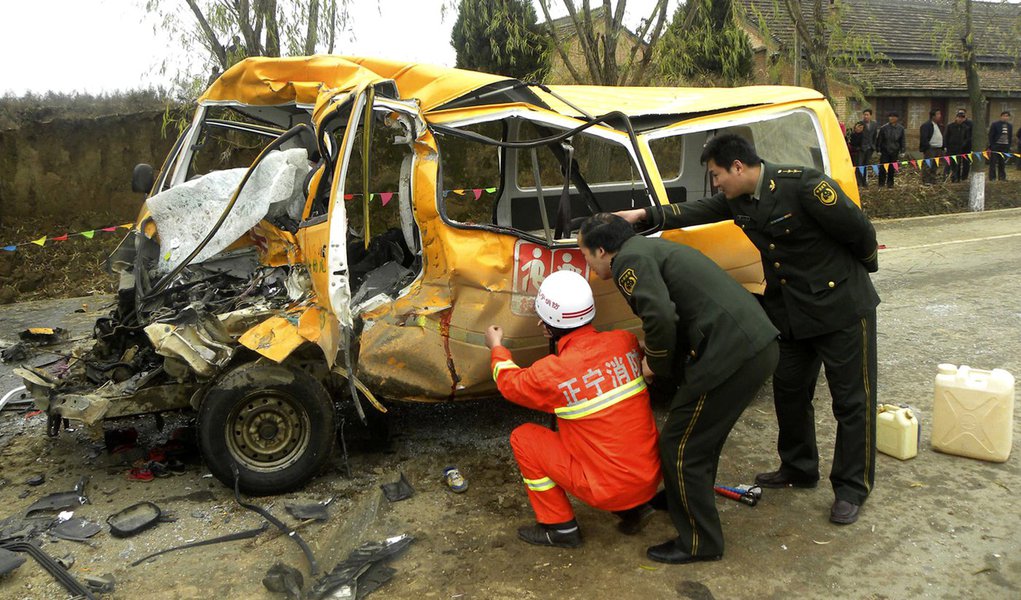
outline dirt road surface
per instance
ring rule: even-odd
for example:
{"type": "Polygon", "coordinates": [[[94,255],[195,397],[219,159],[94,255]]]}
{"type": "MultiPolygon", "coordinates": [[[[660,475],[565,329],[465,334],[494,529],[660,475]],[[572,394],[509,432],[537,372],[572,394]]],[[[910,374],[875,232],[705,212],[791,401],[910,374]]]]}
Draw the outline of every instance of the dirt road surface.
{"type": "MultiPolygon", "coordinates": [[[[513,427],[526,421],[547,422],[546,418],[495,400],[451,406],[397,407],[393,421],[394,439],[384,451],[367,448],[354,425],[347,428],[352,477],[346,477],[339,451],[333,467],[299,493],[254,500],[291,524],[283,504],[333,499],[328,522],[304,524],[300,530],[325,570],[331,568],[359,543],[409,532],[417,541],[392,563],[397,575],[371,597],[460,599],[525,598],[872,598],[1021,598],[1021,551],[1016,494],[1021,493],[1021,439],[1015,419],[1012,457],[1002,465],[937,453],[929,445],[935,367],[942,361],[987,369],[999,366],[1021,377],[1021,209],[878,223],[881,270],[873,278],[883,299],[879,312],[879,393],[881,402],[911,405],[922,420],[920,455],[907,462],[879,455],[875,488],[856,525],[837,527],[826,520],[833,495],[827,484],[813,490],[768,490],[755,508],[718,499],[728,547],[722,562],[669,567],[646,560],[645,548],[674,536],[667,516],[662,512],[635,538],[618,535],[613,516],[577,506],[586,544],[575,550],[535,548],[517,541],[515,530],[533,519],[506,438],[513,427]],[[403,471],[417,492],[410,499],[390,504],[383,498],[378,485],[396,480],[403,471]],[[455,464],[470,482],[467,493],[453,494],[441,482],[442,469],[455,464]]],[[[129,564],[147,553],[183,543],[257,527],[262,519],[234,503],[233,494],[196,461],[182,474],[146,483],[127,481],[122,457],[105,452],[101,433],[84,428],[46,438],[44,417],[7,410],[0,417],[0,518],[17,514],[43,495],[70,489],[81,475],[91,476],[85,491],[91,502],[75,509],[75,516],[101,523],[112,513],[141,500],[151,500],[178,519],[127,539],[112,538],[106,528],[87,543],[45,540],[42,547],[53,557],[73,556],[75,577],[112,572],[117,582],[110,599],[283,598],[264,589],[261,580],[268,567],[280,561],[309,572],[298,546],[270,531],[254,539],[172,553],[132,568],[129,564]],[[24,483],[35,474],[46,474],[44,484],[33,488],[24,483]]],[[[719,472],[720,484],[750,483],[756,472],[775,468],[775,423],[770,391],[765,389],[737,424],[725,448],[719,472]]],[[[27,326],[61,326],[86,337],[105,297],[11,305],[0,310],[0,346],[10,345],[27,326]]],[[[0,597],[35,599],[68,597],[53,580],[31,561],[0,582],[0,597]]],[[[831,457],[834,424],[824,380],[820,380],[815,411],[824,473],[831,457]]],[[[138,428],[143,446],[160,443],[188,417],[171,417],[161,432],[151,417],[106,426],[138,428]]],[[[0,391],[21,385],[3,364],[0,391]]]]}

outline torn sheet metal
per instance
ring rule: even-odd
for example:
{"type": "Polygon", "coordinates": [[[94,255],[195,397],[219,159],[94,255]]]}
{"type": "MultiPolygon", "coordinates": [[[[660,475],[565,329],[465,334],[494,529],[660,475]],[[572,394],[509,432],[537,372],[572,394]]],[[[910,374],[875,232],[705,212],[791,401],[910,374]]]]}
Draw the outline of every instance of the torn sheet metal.
{"type": "MultiPolygon", "coordinates": [[[[247,170],[240,168],[212,172],[191,181],[183,183],[149,198],[146,203],[160,234],[160,254],[156,270],[165,274],[181,263],[203,240],[226,207],[247,170]]],[[[270,153],[255,169],[223,224],[192,262],[199,263],[220,253],[268,216],[285,214],[297,220],[304,202],[302,183],[309,169],[307,153],[302,147],[270,153]]]]}
{"type": "Polygon", "coordinates": [[[143,328],[156,352],[162,356],[184,360],[195,373],[205,377],[212,377],[229,362],[234,350],[229,337],[225,339],[213,328],[209,327],[209,323],[216,322],[207,319],[190,325],[179,326],[168,323],[155,323],[143,328]]]}
{"type": "Polygon", "coordinates": [[[277,316],[270,318],[249,330],[237,340],[240,344],[276,362],[280,363],[296,349],[306,341],[299,333],[298,324],[287,318],[277,316]]]}

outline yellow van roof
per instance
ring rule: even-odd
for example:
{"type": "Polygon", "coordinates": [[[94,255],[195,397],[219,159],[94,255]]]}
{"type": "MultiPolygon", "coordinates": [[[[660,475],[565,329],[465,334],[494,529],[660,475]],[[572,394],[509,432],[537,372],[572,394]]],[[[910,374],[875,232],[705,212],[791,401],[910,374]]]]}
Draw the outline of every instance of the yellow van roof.
{"type": "MultiPolygon", "coordinates": [[[[824,98],[819,92],[806,88],[783,86],[752,86],[732,88],[618,87],[611,87],[584,85],[551,85],[549,90],[591,115],[601,115],[617,110],[625,113],[632,117],[651,115],[680,115],[723,110],[746,106],[804,101],[824,98]]],[[[567,116],[583,117],[578,111],[552,95],[535,87],[534,92],[554,110],[567,116]]]]}
{"type": "MultiPolygon", "coordinates": [[[[501,88],[498,84],[506,82],[509,92],[511,86],[520,87],[518,80],[502,76],[428,64],[374,58],[322,55],[309,57],[278,58],[256,57],[246,59],[233,66],[218,78],[199,99],[200,105],[225,102],[267,106],[298,104],[314,105],[321,88],[348,89],[364,84],[393,80],[402,99],[418,99],[424,114],[485,87],[501,88]]],[[[570,103],[593,116],[619,110],[633,117],[649,115],[684,115],[756,105],[796,102],[824,98],[817,91],[805,88],[778,86],[758,86],[726,88],[615,87],[584,85],[554,85],[548,87],[568,104],[534,86],[515,99],[535,98],[561,114],[573,117],[583,117],[570,103]]],[[[497,93],[491,96],[494,104],[511,101],[507,95],[497,93]]]]}
{"type": "Polygon", "coordinates": [[[199,99],[199,104],[234,103],[267,106],[298,104],[314,105],[321,86],[336,89],[350,89],[362,84],[394,79],[401,98],[419,100],[425,112],[487,85],[504,81],[515,84],[515,80],[502,76],[426,64],[372,58],[323,55],[308,57],[278,58],[256,57],[246,59],[234,65],[219,77],[199,99]]]}

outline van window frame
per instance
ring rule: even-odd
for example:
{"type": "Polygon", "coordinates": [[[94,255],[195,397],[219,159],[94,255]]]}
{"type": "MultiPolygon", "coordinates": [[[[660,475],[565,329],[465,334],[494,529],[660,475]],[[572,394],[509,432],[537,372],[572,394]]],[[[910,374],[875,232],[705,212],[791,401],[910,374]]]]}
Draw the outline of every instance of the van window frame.
{"type": "MultiPolygon", "coordinates": [[[[577,237],[554,239],[551,245],[545,238],[522,230],[490,223],[484,224],[468,224],[452,220],[447,216],[445,195],[443,188],[443,155],[442,142],[437,141],[436,146],[438,157],[438,185],[436,191],[437,212],[444,223],[457,229],[470,230],[481,230],[510,235],[551,248],[577,247],[577,237]]],[[[574,129],[585,122],[574,119],[518,108],[485,113],[481,115],[441,122],[444,127],[460,129],[482,123],[497,122],[516,117],[538,124],[565,130],[574,129]]],[[[638,156],[638,148],[633,146],[626,133],[597,124],[585,129],[586,133],[623,147],[626,151],[650,201],[649,206],[656,206],[658,199],[653,183],[644,174],[638,156]]],[[[518,186],[517,175],[517,153],[512,157],[499,146],[494,146],[500,157],[500,180],[498,187],[501,194],[505,191],[505,185],[514,185],[514,191],[524,194],[536,192],[534,187],[523,189],[518,186]]],[[[562,190],[561,182],[549,188],[552,190],[562,190]]],[[[591,185],[593,189],[613,182],[605,182],[591,185]]],[[[443,137],[432,130],[430,125],[430,130],[436,138],[443,137]]],[[[573,183],[569,189],[579,192],[573,183]]],[[[639,144],[642,136],[638,133],[637,138],[639,144]]],[[[650,168],[649,177],[653,176],[650,168]]]]}
{"type": "MultiPolygon", "coordinates": [[[[682,122],[638,135],[656,166],[657,175],[661,172],[658,163],[649,143],[655,140],[708,131],[723,129],[730,127],[763,122],[801,113],[808,115],[814,127],[823,163],[823,171],[827,176],[832,176],[831,169],[830,150],[825,140],[820,119],[816,112],[807,107],[797,107],[773,112],[746,115],[736,115],[730,118],[708,122],[700,122],[686,125],[682,122]]],[[[679,172],[677,177],[667,180],[663,179],[664,184],[679,180],[684,172],[679,172]]]]}

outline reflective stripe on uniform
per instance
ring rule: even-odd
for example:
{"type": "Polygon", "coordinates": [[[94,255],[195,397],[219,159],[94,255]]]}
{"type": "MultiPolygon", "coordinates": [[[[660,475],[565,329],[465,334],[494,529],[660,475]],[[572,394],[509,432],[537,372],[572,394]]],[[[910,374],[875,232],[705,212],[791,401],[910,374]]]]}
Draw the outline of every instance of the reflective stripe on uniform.
{"type": "Polygon", "coordinates": [[[585,417],[621,402],[645,390],[646,385],[642,376],[592,399],[568,406],[554,409],[558,418],[569,419],[576,419],[585,417]]]}
{"type": "Polygon", "coordinates": [[[521,368],[511,360],[506,360],[498,362],[494,365],[492,374],[495,382],[500,372],[504,370],[515,369],[519,369],[521,368]]]}
{"type": "Polygon", "coordinates": [[[547,491],[557,486],[549,477],[544,477],[540,479],[532,479],[522,478],[527,487],[531,490],[536,492],[547,491]]]}

